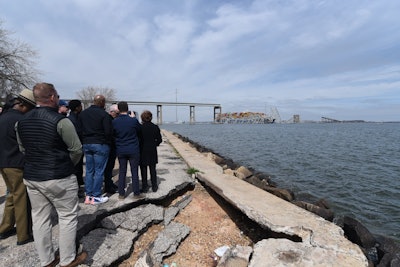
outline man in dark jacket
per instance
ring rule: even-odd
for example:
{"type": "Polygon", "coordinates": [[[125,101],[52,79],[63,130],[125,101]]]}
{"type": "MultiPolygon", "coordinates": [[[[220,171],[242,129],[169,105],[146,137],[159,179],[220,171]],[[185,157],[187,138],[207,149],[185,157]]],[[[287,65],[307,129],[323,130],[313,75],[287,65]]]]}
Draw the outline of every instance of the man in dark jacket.
{"type": "Polygon", "coordinates": [[[32,91],[28,89],[24,89],[13,101],[11,108],[0,117],[0,171],[2,175],[9,192],[5,201],[3,218],[0,227],[0,239],[4,239],[15,233],[14,225],[16,225],[17,239],[17,245],[23,245],[34,240],[31,235],[31,219],[29,202],[25,185],[23,182],[23,169],[24,163],[23,154],[19,151],[15,128],[15,123],[24,117],[22,116],[36,106],[32,91]]]}
{"type": "MultiPolygon", "coordinates": [[[[116,157],[116,153],[115,140],[114,135],[110,141],[110,151],[109,156],[104,173],[104,190],[106,193],[113,194],[117,192],[118,188],[114,183],[112,179],[113,175],[113,170],[115,165],[116,157]]],[[[112,119],[112,120],[119,116],[119,112],[117,104],[112,104],[109,109],[109,113],[112,119]]]]}
{"type": "Polygon", "coordinates": [[[59,96],[53,85],[46,83],[39,83],[34,86],[33,93],[38,106],[22,118],[17,124],[17,136],[21,151],[25,153],[24,179],[32,205],[32,214],[34,241],[42,266],[56,266],[60,261],[60,266],[76,266],[84,262],[87,256],[86,251],[76,255],[76,238],[78,218],[78,184],[74,173],[74,166],[79,160],[82,154],[81,143],[71,121],[64,116],[58,113],[59,96]],[[53,208],[57,210],[59,227],[59,258],[55,254],[55,250],[53,246],[51,216],[53,208]]]}
{"type": "MultiPolygon", "coordinates": [[[[68,116],[68,117],[71,121],[72,122],[81,141],[82,142],[81,136],[79,136],[81,132],[80,127],[79,129],[78,119],[79,115],[82,110],[82,104],[80,100],[74,99],[70,101],[69,100],[69,104],[70,112],[68,116]]],[[[80,186],[84,184],[83,177],[83,153],[80,160],[75,166],[74,174],[75,174],[77,178],[78,184],[80,186]]]]}
{"type": "Polygon", "coordinates": [[[118,117],[113,120],[114,133],[116,145],[116,152],[119,162],[119,171],[118,190],[120,199],[124,199],[125,195],[127,164],[129,161],[132,175],[132,183],[134,198],[139,199],[144,197],[140,192],[140,187],[139,183],[138,170],[140,155],[140,150],[139,141],[141,134],[141,126],[137,119],[133,118],[128,115],[128,104],[124,101],[118,102],[118,107],[120,114],[118,117]]]}
{"type": "Polygon", "coordinates": [[[82,133],[83,150],[86,160],[85,193],[86,192],[85,204],[90,204],[94,205],[104,203],[108,201],[108,196],[102,196],[102,189],[104,172],[109,155],[110,147],[110,141],[112,137],[112,120],[109,114],[104,110],[105,104],[105,97],[102,95],[96,95],[94,98],[94,104],[80,113],[78,120],[82,133]]]}

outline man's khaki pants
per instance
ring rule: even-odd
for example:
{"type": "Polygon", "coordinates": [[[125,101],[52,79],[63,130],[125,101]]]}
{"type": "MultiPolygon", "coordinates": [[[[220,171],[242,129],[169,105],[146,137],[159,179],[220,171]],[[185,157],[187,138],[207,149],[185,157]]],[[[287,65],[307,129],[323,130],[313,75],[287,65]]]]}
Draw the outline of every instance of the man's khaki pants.
{"type": "Polygon", "coordinates": [[[4,211],[2,221],[0,225],[0,233],[5,233],[13,228],[16,223],[17,237],[17,241],[21,242],[25,241],[30,238],[31,228],[31,220],[30,211],[28,203],[28,197],[25,184],[23,182],[23,170],[18,168],[4,168],[0,170],[6,185],[9,192],[6,198],[4,207],[4,211]]]}
{"type": "Polygon", "coordinates": [[[32,205],[32,216],[34,241],[42,266],[50,264],[54,259],[54,255],[55,249],[53,248],[52,235],[52,229],[51,214],[54,208],[57,212],[58,216],[59,232],[60,265],[67,265],[75,259],[76,255],[76,240],[78,209],[78,184],[75,174],[65,178],[45,181],[33,181],[24,179],[32,205]]]}

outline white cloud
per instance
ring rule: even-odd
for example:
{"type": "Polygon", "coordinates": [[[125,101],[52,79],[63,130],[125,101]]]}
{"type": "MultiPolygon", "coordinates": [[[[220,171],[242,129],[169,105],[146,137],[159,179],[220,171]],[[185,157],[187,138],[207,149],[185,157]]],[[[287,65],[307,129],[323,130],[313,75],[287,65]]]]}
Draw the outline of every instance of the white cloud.
{"type": "MultiPolygon", "coordinates": [[[[275,105],[285,118],[299,113],[303,119],[319,119],[324,113],[349,118],[388,120],[399,120],[395,107],[399,105],[400,39],[398,32],[400,21],[398,13],[400,2],[393,0],[367,2],[351,1],[342,2],[294,0],[285,2],[272,0],[242,1],[156,1],[55,1],[45,0],[33,2],[26,0],[7,1],[0,0],[0,18],[6,22],[2,25],[16,32],[16,36],[38,50],[40,57],[38,64],[44,74],[42,79],[58,85],[65,97],[75,97],[74,92],[86,86],[101,86],[115,88],[120,99],[130,100],[173,101],[177,98],[185,102],[209,102],[222,104],[224,111],[240,111],[247,110],[264,111],[275,105]]],[[[200,120],[203,114],[209,118],[207,109],[196,112],[200,120]]]]}

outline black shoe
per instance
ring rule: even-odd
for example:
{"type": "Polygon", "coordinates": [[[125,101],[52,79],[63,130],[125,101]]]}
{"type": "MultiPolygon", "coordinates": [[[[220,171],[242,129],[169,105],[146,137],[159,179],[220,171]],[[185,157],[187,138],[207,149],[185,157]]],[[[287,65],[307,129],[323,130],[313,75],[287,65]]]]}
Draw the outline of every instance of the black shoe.
{"type": "Polygon", "coordinates": [[[15,227],[3,233],[0,233],[0,240],[3,239],[5,239],[16,234],[16,229],[15,227]]]}
{"type": "Polygon", "coordinates": [[[117,190],[113,187],[107,187],[106,189],[105,187],[105,192],[111,194],[113,194],[117,192],[117,190]]]}
{"type": "Polygon", "coordinates": [[[17,241],[17,244],[18,246],[26,244],[34,241],[33,237],[32,236],[27,239],[23,241],[17,241]]]}
{"type": "Polygon", "coordinates": [[[85,189],[82,187],[81,186],[78,190],[78,198],[84,198],[85,196],[85,189]]]}
{"type": "Polygon", "coordinates": [[[142,194],[143,193],[147,193],[149,189],[149,187],[145,187],[141,189],[142,194]]]}
{"type": "Polygon", "coordinates": [[[152,189],[153,192],[156,192],[158,190],[158,186],[153,186],[152,189]]]}

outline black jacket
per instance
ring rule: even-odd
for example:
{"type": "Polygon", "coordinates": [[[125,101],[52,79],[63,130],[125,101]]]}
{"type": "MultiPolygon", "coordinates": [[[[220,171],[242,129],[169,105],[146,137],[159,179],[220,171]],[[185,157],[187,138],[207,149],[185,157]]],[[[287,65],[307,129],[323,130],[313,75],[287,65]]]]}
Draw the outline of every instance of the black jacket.
{"type": "Polygon", "coordinates": [[[24,179],[38,181],[61,179],[66,177],[72,174],[74,170],[74,166],[69,154],[67,146],[57,131],[57,126],[59,121],[66,117],[58,113],[56,109],[49,107],[36,108],[25,115],[18,123],[18,134],[25,149],[24,179]]]}
{"type": "Polygon", "coordinates": [[[82,144],[106,144],[110,145],[111,143],[113,131],[112,124],[112,120],[110,115],[102,108],[95,105],[93,105],[88,108],[84,110],[79,114],[78,119],[78,128],[80,128],[81,133],[77,135],[82,136],[82,144]]]}
{"type": "Polygon", "coordinates": [[[18,168],[22,169],[24,165],[24,158],[23,154],[19,151],[19,147],[17,141],[15,129],[15,123],[24,117],[23,113],[14,109],[10,109],[1,116],[0,117],[0,168],[18,168]]]}
{"type": "Polygon", "coordinates": [[[142,166],[151,165],[158,163],[158,159],[157,148],[161,143],[162,139],[159,127],[151,122],[144,122],[142,125],[142,137],[140,147],[141,152],[140,159],[140,163],[142,166]]]}

